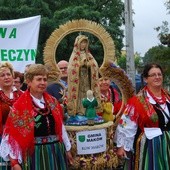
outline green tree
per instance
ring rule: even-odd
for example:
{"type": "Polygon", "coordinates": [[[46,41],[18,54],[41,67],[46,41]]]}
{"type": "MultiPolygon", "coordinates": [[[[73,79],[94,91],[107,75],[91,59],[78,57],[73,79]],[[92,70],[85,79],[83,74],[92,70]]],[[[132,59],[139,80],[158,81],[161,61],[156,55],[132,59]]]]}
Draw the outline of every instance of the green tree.
{"type": "Polygon", "coordinates": [[[156,28],[155,29],[158,33],[159,31],[158,37],[161,43],[161,44],[166,45],[169,47],[170,47],[170,35],[168,26],[168,22],[167,21],[163,21],[162,24],[163,25],[156,28]]]}
{"type": "Polygon", "coordinates": [[[123,54],[118,58],[117,63],[119,67],[126,71],[126,54],[123,54]]]}
{"type": "Polygon", "coordinates": [[[167,0],[165,3],[165,5],[167,9],[167,10],[170,14],[170,0],[167,0]]]}
{"type": "MultiPolygon", "coordinates": [[[[143,66],[142,57],[139,55],[141,54],[135,53],[134,58],[135,56],[135,61],[134,59],[135,63],[135,67],[137,71],[135,71],[141,73],[141,69],[143,66]]],[[[117,62],[120,67],[126,71],[126,54],[122,54],[121,57],[118,58],[117,62]]]]}
{"type": "MultiPolygon", "coordinates": [[[[148,50],[148,51],[145,55],[144,59],[144,63],[150,62],[154,62],[158,63],[163,67],[164,71],[164,82],[165,86],[169,86],[170,82],[170,77],[169,79],[170,71],[170,60],[169,56],[170,52],[170,34],[169,23],[167,21],[163,21],[161,26],[160,26],[154,29],[159,33],[158,36],[158,37],[162,45],[154,47],[148,50]]],[[[165,3],[166,8],[169,14],[170,14],[170,0],[167,0],[165,3]]]]}
{"type": "MultiPolygon", "coordinates": [[[[170,34],[169,30],[170,31],[169,27],[169,23],[167,21],[163,21],[161,26],[156,27],[155,30],[159,33],[158,35],[159,41],[160,39],[161,44],[166,45],[169,47],[170,47],[170,34]]],[[[165,3],[166,8],[169,14],[170,14],[170,0],[167,0],[165,3]]]]}
{"type": "MultiPolygon", "coordinates": [[[[41,15],[41,20],[39,40],[38,49],[38,54],[36,60],[37,63],[42,63],[43,59],[43,51],[46,41],[54,30],[59,27],[59,25],[63,24],[70,20],[83,18],[94,21],[103,25],[105,29],[109,32],[115,43],[116,49],[116,54],[118,57],[123,46],[123,32],[120,28],[124,21],[123,15],[124,8],[123,4],[121,0],[88,0],[84,1],[80,0],[72,1],[74,0],[56,0],[58,1],[50,0],[0,0],[0,19],[3,20],[15,19],[33,16],[37,15],[41,15]]],[[[61,42],[57,49],[56,55],[58,60],[64,59],[68,60],[70,56],[73,46],[75,36],[79,33],[73,33],[73,34],[66,36],[61,42]]],[[[96,60],[101,64],[103,59],[103,49],[101,44],[97,38],[92,35],[89,35],[91,44],[91,51],[94,56],[97,56],[96,60]]]]}

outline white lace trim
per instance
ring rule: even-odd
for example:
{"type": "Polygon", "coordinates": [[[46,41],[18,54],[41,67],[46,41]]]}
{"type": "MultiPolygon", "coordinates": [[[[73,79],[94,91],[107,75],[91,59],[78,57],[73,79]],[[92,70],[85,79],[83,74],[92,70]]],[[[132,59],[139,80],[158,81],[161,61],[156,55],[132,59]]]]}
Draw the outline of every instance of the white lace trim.
{"type": "Polygon", "coordinates": [[[22,163],[21,151],[17,143],[15,142],[16,143],[15,147],[16,145],[15,151],[17,152],[14,152],[11,146],[8,141],[9,138],[8,134],[7,136],[3,136],[2,139],[0,147],[0,155],[4,160],[5,161],[9,161],[9,157],[11,157],[13,159],[18,159],[18,162],[21,163],[22,163]]]}
{"type": "Polygon", "coordinates": [[[117,147],[122,147],[123,146],[126,151],[130,151],[131,150],[132,152],[133,148],[134,137],[126,137],[126,135],[124,133],[120,132],[118,136],[117,134],[116,143],[117,143],[117,147]]]}
{"type": "MultiPolygon", "coordinates": [[[[124,115],[123,114],[121,118],[123,123],[122,124],[118,124],[115,134],[115,142],[117,145],[117,147],[121,147],[123,146],[126,151],[134,150],[133,149],[133,145],[135,136],[137,129],[138,126],[137,125],[135,122],[130,120],[129,116],[124,115]]],[[[131,112],[133,112],[132,110],[134,109],[131,109],[131,112]]]]}

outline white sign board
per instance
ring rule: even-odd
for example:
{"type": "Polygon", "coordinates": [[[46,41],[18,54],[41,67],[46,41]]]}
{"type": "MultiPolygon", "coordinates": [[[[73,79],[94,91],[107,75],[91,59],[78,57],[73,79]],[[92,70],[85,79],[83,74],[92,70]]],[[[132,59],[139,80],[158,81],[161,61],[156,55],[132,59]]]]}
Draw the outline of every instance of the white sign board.
{"type": "Polygon", "coordinates": [[[76,133],[77,149],[77,154],[80,155],[90,154],[99,153],[106,151],[106,130],[104,129],[98,129],[100,130],[84,131],[78,132],[76,133]]]}
{"type": "Polygon", "coordinates": [[[13,66],[16,71],[24,72],[25,67],[28,63],[29,64],[35,63],[35,59],[36,57],[38,40],[40,24],[40,16],[34,16],[34,17],[12,20],[1,20],[0,23],[0,62],[10,62],[13,66]]]}

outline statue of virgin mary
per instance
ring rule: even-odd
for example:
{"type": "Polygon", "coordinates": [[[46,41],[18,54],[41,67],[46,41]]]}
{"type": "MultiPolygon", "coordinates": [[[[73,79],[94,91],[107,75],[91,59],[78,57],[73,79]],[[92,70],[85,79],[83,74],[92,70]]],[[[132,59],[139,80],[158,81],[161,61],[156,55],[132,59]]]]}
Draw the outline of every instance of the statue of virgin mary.
{"type": "Polygon", "coordinates": [[[82,99],[86,97],[86,93],[88,90],[92,90],[94,94],[95,99],[96,98],[99,105],[98,106],[97,111],[101,111],[100,106],[101,101],[100,100],[100,91],[98,83],[98,73],[99,69],[98,65],[96,61],[88,49],[89,43],[88,37],[84,35],[80,35],[76,37],[73,50],[71,56],[69,60],[68,71],[68,102],[67,107],[69,116],[80,115],[84,115],[85,113],[85,109],[82,104],[82,99]]]}

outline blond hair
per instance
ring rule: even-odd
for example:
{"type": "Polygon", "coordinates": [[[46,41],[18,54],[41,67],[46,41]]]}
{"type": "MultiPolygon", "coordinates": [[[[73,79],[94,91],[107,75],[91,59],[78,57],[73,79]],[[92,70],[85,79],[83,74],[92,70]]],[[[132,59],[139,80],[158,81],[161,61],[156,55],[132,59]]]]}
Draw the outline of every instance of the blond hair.
{"type": "Polygon", "coordinates": [[[8,62],[3,62],[5,63],[0,63],[0,74],[4,69],[8,68],[10,71],[13,77],[14,77],[14,70],[12,64],[8,62]]]}
{"type": "Polygon", "coordinates": [[[49,73],[49,72],[46,67],[45,65],[41,64],[31,64],[28,70],[25,74],[25,80],[31,80],[32,81],[34,77],[34,76],[41,75],[47,75],[47,78],[49,73]]]}

